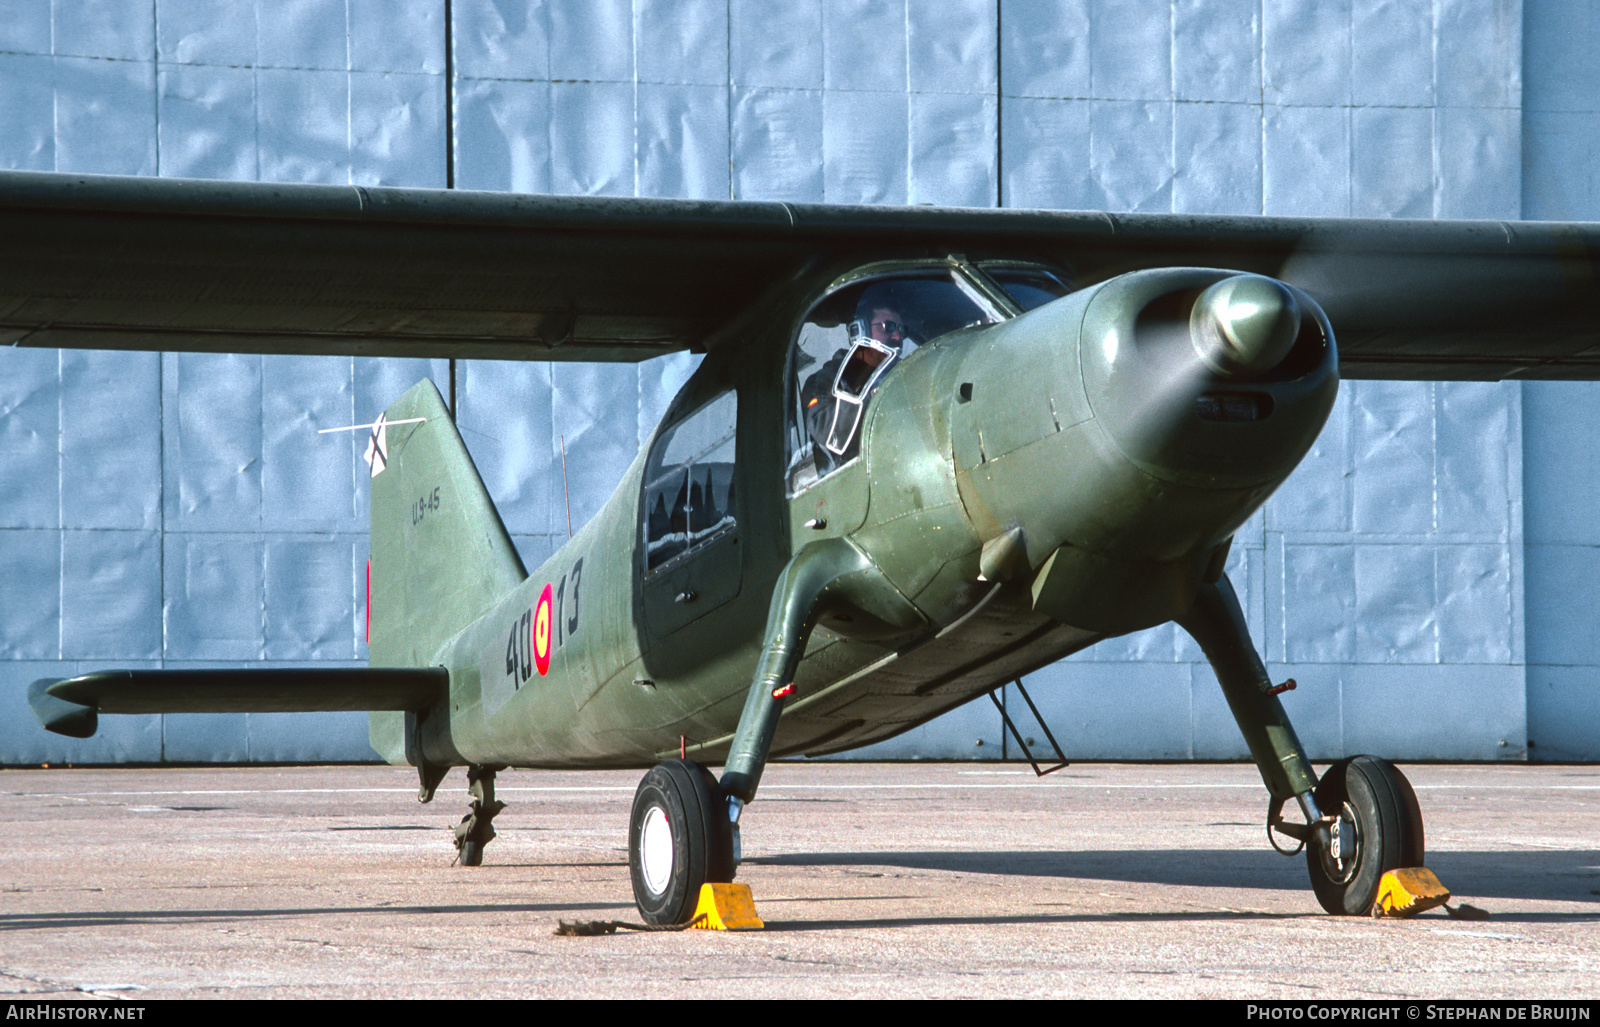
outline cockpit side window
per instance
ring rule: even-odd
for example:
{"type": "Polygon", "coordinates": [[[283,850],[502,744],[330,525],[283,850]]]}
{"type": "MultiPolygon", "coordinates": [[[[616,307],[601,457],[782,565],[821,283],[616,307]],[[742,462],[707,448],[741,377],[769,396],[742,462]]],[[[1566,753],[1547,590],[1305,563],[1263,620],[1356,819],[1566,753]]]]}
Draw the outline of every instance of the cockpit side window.
{"type": "Polygon", "coordinates": [[[807,313],[794,341],[788,393],[788,491],[792,496],[858,456],[862,421],[875,389],[892,367],[921,345],[961,328],[999,320],[999,313],[977,302],[974,290],[947,270],[931,270],[875,278],[851,283],[826,296],[807,313]]]}
{"type": "Polygon", "coordinates": [[[736,393],[731,389],[716,396],[658,435],[645,466],[643,536],[647,574],[656,571],[699,547],[736,529],[734,485],[737,411],[736,393]]]}

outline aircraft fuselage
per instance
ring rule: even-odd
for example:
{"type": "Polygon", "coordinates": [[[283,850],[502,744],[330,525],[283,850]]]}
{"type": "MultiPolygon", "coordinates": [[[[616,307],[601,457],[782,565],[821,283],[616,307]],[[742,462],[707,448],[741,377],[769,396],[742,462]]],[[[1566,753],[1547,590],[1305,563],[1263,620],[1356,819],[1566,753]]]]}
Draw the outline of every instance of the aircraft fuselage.
{"type": "MultiPolygon", "coordinates": [[[[1122,276],[999,322],[955,331],[920,347],[883,375],[862,420],[859,454],[832,474],[788,496],[770,396],[780,395],[794,321],[773,319],[759,345],[713,349],[673,409],[682,412],[718,383],[738,391],[737,527],[675,565],[650,574],[641,534],[648,444],[601,512],[554,556],[436,653],[412,655],[450,668],[450,708],[420,717],[421,756],[438,765],[647,766],[682,747],[694,758],[714,764],[725,754],[750,686],[774,584],[790,557],[812,542],[841,538],[869,562],[877,581],[827,604],[810,638],[772,750],[776,754],[835,751],[891,736],[1101,638],[1149,627],[1183,615],[1201,582],[1219,575],[1233,533],[1289,475],[1320,431],[1337,391],[1337,363],[1327,319],[1303,293],[1291,342],[1263,368],[1216,367],[1204,348],[1200,295],[1228,272],[1169,268],[1122,276]]],[[[400,526],[408,545],[427,546],[429,492],[422,486],[421,514],[400,526]]]]}

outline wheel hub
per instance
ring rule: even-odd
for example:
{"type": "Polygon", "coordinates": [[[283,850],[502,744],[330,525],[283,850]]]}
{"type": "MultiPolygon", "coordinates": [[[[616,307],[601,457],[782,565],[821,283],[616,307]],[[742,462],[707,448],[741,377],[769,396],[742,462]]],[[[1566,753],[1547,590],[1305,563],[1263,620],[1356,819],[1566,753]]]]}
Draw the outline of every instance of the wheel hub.
{"type": "Polygon", "coordinates": [[[1319,846],[1323,870],[1330,880],[1339,884],[1347,884],[1354,874],[1359,861],[1360,847],[1360,832],[1354,810],[1349,803],[1345,802],[1329,826],[1326,844],[1319,846]]]}
{"type": "Polygon", "coordinates": [[[661,895],[669,886],[673,868],[675,853],[671,827],[665,812],[660,806],[653,806],[645,816],[640,839],[640,864],[646,886],[652,894],[661,895]]]}

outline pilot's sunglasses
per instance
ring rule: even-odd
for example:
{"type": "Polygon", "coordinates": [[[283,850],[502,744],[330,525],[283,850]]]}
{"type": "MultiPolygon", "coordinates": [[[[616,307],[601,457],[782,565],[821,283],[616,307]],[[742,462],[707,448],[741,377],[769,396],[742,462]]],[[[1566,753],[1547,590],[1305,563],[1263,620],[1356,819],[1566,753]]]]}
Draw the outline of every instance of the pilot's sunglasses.
{"type": "Polygon", "coordinates": [[[906,327],[902,322],[896,321],[876,321],[871,324],[872,330],[886,335],[897,334],[906,335],[906,327]]]}

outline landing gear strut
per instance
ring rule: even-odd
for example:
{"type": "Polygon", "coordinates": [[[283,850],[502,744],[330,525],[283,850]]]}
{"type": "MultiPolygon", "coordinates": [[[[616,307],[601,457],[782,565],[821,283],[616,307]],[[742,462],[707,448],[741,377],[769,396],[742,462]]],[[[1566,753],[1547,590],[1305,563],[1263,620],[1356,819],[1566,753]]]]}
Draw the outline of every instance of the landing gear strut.
{"type": "Polygon", "coordinates": [[[494,799],[494,782],[496,771],[492,768],[472,766],[468,768],[469,791],[472,796],[471,811],[455,829],[455,841],[460,863],[464,866],[481,866],[484,847],[497,835],[492,826],[493,818],[506,807],[506,803],[494,799]]]}
{"type": "Polygon", "coordinates": [[[1234,590],[1225,575],[1202,586],[1192,610],[1178,622],[1201,644],[1273,800],[1267,827],[1303,842],[1314,892],[1324,909],[1336,915],[1365,915],[1375,904],[1381,876],[1391,869],[1422,866],[1424,849],[1422,816],[1414,793],[1404,776],[1387,761],[1364,755],[1334,763],[1319,783],[1249,637],[1234,590]],[[1307,818],[1304,825],[1283,823],[1278,811],[1292,797],[1307,818]]]}
{"type": "Polygon", "coordinates": [[[629,858],[635,896],[641,915],[652,925],[684,924],[694,915],[703,884],[732,882],[741,854],[739,821],[744,805],[755,798],[785,702],[794,692],[794,677],[807,640],[830,588],[843,600],[852,599],[852,584],[889,590],[870,577],[877,572],[860,552],[840,538],[810,543],[790,561],[775,586],[764,634],[765,644],[719,780],[698,764],[682,759],[661,762],[648,773],[636,791],[630,829],[629,858]]]}

